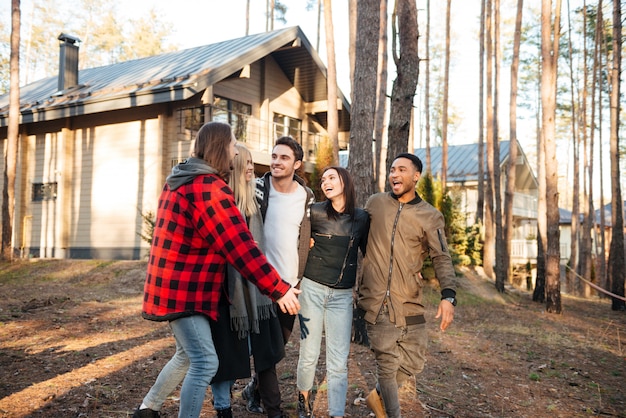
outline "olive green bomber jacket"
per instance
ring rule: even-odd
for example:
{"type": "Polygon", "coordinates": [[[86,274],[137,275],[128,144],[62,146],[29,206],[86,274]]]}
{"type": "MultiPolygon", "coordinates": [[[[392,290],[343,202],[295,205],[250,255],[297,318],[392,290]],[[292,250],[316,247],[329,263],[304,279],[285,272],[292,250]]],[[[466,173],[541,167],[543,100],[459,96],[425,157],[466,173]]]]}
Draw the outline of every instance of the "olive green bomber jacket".
{"type": "Polygon", "coordinates": [[[430,255],[442,292],[456,292],[454,269],[448,249],[444,231],[444,219],[442,214],[431,205],[418,197],[409,203],[400,203],[392,193],[379,193],[370,197],[365,207],[370,216],[370,228],[366,254],[363,263],[363,273],[359,289],[358,306],[365,311],[365,320],[374,324],[387,295],[390,320],[398,326],[405,326],[407,317],[419,316],[424,314],[421,271],[425,258],[430,255]]]}

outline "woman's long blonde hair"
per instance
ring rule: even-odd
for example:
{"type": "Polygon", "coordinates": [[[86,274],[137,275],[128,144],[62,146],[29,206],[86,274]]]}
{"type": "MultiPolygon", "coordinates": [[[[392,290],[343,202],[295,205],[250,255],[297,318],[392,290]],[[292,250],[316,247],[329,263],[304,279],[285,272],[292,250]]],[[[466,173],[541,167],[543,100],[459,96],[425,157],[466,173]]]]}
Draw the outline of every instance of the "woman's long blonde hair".
{"type": "Polygon", "coordinates": [[[247,183],[245,176],[248,161],[252,161],[252,156],[250,151],[243,144],[237,143],[238,154],[233,160],[233,169],[230,177],[229,184],[233,192],[237,206],[242,214],[247,217],[254,215],[258,210],[258,206],[255,195],[255,181],[254,177],[247,183]]]}

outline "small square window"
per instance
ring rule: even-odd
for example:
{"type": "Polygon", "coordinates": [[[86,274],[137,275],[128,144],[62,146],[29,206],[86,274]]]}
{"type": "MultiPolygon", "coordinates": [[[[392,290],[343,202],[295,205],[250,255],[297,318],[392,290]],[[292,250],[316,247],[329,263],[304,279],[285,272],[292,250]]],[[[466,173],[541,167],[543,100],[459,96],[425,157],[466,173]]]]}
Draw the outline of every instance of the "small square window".
{"type": "Polygon", "coordinates": [[[53,183],[33,183],[32,196],[32,201],[56,200],[57,196],[57,183],[55,182],[53,183]]]}

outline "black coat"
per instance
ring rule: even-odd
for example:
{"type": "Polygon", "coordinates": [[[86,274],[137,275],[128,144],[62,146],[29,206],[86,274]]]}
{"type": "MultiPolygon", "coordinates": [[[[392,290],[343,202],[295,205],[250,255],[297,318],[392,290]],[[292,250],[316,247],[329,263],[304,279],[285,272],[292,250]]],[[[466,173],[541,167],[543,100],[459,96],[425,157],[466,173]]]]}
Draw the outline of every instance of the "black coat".
{"type": "MultiPolygon", "coordinates": [[[[218,370],[211,383],[247,378],[251,376],[250,355],[248,348],[248,338],[240,339],[237,332],[231,329],[228,299],[223,293],[218,308],[219,317],[216,321],[210,320],[211,329],[214,343],[219,360],[218,370]]],[[[277,364],[285,355],[284,345],[280,323],[276,315],[272,314],[269,319],[259,321],[259,334],[250,333],[250,341],[254,363],[255,372],[263,371],[277,364]]],[[[278,307],[274,302],[273,309],[274,313],[278,307]]]]}

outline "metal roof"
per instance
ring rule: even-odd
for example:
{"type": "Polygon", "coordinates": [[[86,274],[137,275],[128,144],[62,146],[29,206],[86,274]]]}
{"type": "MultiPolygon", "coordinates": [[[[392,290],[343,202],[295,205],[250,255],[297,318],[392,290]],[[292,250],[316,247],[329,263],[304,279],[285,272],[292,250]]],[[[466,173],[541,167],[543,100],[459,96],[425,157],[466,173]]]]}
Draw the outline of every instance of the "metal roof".
{"type": "MultiPolygon", "coordinates": [[[[274,58],[286,76],[299,92],[305,102],[325,101],[327,97],[326,68],[300,28],[296,26],[211,44],[105,66],[80,70],[78,80],[80,85],[58,92],[58,76],[46,78],[19,88],[22,118],[21,123],[26,123],[51,120],[78,115],[188,99],[208,87],[226,78],[244,67],[269,55],[274,58]]],[[[340,130],[349,130],[349,117],[350,105],[340,91],[339,97],[343,104],[340,110],[340,130]]],[[[8,121],[9,93],[0,97],[0,126],[6,126],[8,121]]],[[[320,123],[326,127],[326,116],[324,112],[316,115],[320,123]]]]}
{"type": "MultiPolygon", "coordinates": [[[[448,160],[447,181],[453,183],[478,182],[479,167],[478,156],[478,143],[458,145],[448,145],[448,160]]],[[[434,175],[441,173],[442,147],[431,147],[431,173],[434,175]]],[[[499,155],[501,167],[508,160],[510,148],[510,141],[499,141],[499,155]]],[[[414,152],[425,164],[426,156],[426,148],[416,148],[414,152]]],[[[526,184],[532,183],[536,183],[536,179],[530,167],[529,168],[528,178],[524,180],[526,184]]],[[[518,158],[522,157],[527,165],[527,160],[522,148],[518,144],[518,158]]],[[[486,145],[485,143],[484,160],[484,172],[486,177],[487,167],[487,158],[486,145]]]]}

